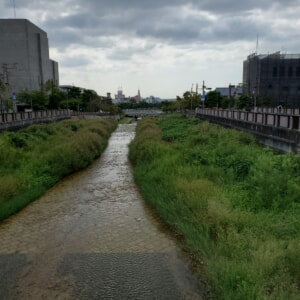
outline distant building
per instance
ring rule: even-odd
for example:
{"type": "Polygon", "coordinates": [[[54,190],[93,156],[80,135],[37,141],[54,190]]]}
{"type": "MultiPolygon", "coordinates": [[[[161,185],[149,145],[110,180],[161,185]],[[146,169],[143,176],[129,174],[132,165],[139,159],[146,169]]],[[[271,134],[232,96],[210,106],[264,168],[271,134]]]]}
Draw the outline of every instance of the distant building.
{"type": "Polygon", "coordinates": [[[156,104],[161,102],[161,99],[159,97],[151,96],[149,97],[148,97],[143,101],[147,102],[145,103],[156,104]]]}
{"type": "Polygon", "coordinates": [[[49,58],[49,50],[47,34],[41,29],[26,19],[0,19],[0,79],[7,87],[11,96],[21,91],[41,90],[46,82],[51,81],[55,86],[59,86],[58,63],[49,58]]]}
{"type": "Polygon", "coordinates": [[[125,103],[129,102],[129,98],[125,98],[127,97],[124,95],[121,87],[119,87],[117,93],[116,95],[115,93],[115,99],[112,100],[113,104],[124,103],[125,103]]]}
{"type": "Polygon", "coordinates": [[[72,85],[61,85],[60,84],[59,89],[62,91],[66,93],[67,93],[71,90],[75,88],[79,90],[81,94],[85,92],[84,91],[88,90],[87,89],[80,87],[72,85]]]}
{"type": "Polygon", "coordinates": [[[225,97],[230,98],[234,97],[239,96],[243,93],[243,89],[242,85],[230,85],[227,87],[218,87],[214,90],[221,94],[221,96],[225,97]]]}
{"type": "Polygon", "coordinates": [[[142,100],[142,98],[140,93],[140,89],[138,89],[138,93],[134,98],[134,99],[136,103],[140,103],[142,100]]]}
{"type": "Polygon", "coordinates": [[[248,56],[243,65],[243,93],[251,98],[255,101],[259,97],[264,97],[269,99],[272,106],[284,105],[290,107],[300,107],[300,54],[282,54],[279,52],[273,53],[275,54],[261,55],[253,54],[248,56]]]}

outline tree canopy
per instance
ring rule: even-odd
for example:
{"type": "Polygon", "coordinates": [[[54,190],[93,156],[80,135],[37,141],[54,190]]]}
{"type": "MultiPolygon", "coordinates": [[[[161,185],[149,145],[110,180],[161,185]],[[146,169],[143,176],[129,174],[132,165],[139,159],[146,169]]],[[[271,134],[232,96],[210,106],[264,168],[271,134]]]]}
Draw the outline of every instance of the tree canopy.
{"type": "MultiPolygon", "coordinates": [[[[95,91],[86,89],[83,90],[77,87],[72,87],[66,91],[64,91],[53,85],[51,81],[46,83],[41,91],[22,91],[17,94],[17,102],[27,105],[34,110],[57,109],[64,109],[68,108],[75,111],[88,111],[93,112],[104,111],[114,113],[121,111],[113,105],[110,98],[109,100],[108,98],[99,96],[95,91]]],[[[0,85],[0,98],[1,96],[1,87],[0,85]]]]}

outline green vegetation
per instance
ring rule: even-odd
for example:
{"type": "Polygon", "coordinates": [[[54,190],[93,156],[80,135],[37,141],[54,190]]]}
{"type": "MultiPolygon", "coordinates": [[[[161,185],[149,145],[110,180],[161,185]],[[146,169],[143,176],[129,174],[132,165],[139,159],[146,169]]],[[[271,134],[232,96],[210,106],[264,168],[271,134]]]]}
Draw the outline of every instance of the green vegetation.
{"type": "Polygon", "coordinates": [[[5,132],[0,135],[0,220],[1,220],[20,210],[30,202],[36,199],[50,187],[66,175],[84,168],[90,164],[95,158],[99,157],[103,150],[106,148],[108,139],[111,133],[116,127],[116,122],[111,119],[100,119],[91,121],[86,120],[76,121],[69,121],[40,125],[34,125],[17,132],[5,132]]]}
{"type": "MultiPolygon", "coordinates": [[[[48,81],[43,87],[43,91],[25,91],[17,93],[17,104],[21,104],[28,108],[35,110],[58,109],[64,109],[68,108],[74,111],[103,112],[108,112],[111,114],[117,114],[121,112],[121,109],[117,106],[113,104],[111,99],[98,95],[95,91],[86,89],[83,90],[78,87],[73,86],[65,91],[60,90],[58,87],[54,86],[52,82],[48,81]]],[[[6,97],[10,102],[10,106],[8,106],[9,102],[3,102],[5,111],[8,111],[12,106],[12,100],[6,97]]],[[[0,101],[5,96],[1,96],[5,92],[1,87],[1,80],[0,82],[0,101]]]]}
{"type": "Polygon", "coordinates": [[[194,255],[203,266],[205,275],[210,285],[213,299],[300,299],[300,159],[298,155],[277,154],[266,148],[260,147],[251,135],[193,119],[172,115],[154,119],[146,118],[139,122],[136,137],[130,146],[130,158],[134,165],[134,175],[144,197],[155,209],[162,218],[183,238],[184,244],[194,255]]]}
{"type": "MultiPolygon", "coordinates": [[[[216,108],[216,107],[224,109],[250,110],[254,105],[253,98],[247,96],[243,94],[241,95],[236,95],[234,94],[229,97],[227,96],[222,96],[219,91],[207,89],[208,91],[206,95],[204,104],[201,99],[201,95],[197,93],[192,91],[188,91],[184,93],[182,97],[178,96],[175,101],[166,106],[161,107],[166,111],[172,111],[192,110],[198,107],[202,107],[203,105],[207,108],[216,108]]],[[[262,97],[258,96],[256,99],[256,107],[266,107],[270,106],[270,99],[266,97],[262,97]]],[[[284,106],[286,104],[280,103],[284,106]]]]}

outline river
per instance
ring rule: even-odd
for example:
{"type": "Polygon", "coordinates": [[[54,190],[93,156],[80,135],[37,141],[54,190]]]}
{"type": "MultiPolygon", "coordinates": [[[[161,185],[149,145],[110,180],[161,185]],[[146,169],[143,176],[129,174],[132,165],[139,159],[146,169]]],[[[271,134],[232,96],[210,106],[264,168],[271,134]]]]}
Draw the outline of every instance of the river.
{"type": "Polygon", "coordinates": [[[110,138],[108,147],[100,158],[85,170],[67,177],[52,188],[39,199],[28,206],[19,213],[0,223],[0,300],[15,299],[26,300],[37,299],[173,299],[201,299],[201,289],[180,248],[172,236],[164,230],[163,226],[143,201],[134,182],[131,168],[128,159],[128,145],[135,135],[135,124],[125,124],[119,126],[110,138]]]}

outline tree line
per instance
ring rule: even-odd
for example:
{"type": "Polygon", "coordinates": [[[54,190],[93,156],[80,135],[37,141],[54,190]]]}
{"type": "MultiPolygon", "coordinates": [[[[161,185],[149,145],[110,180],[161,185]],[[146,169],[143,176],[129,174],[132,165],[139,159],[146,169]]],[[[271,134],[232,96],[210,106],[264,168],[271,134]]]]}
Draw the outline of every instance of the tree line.
{"type": "MultiPolygon", "coordinates": [[[[204,102],[201,98],[201,95],[194,93],[195,92],[186,91],[182,97],[178,96],[176,97],[176,101],[172,102],[162,102],[162,109],[166,111],[171,111],[192,110],[198,107],[216,108],[229,109],[241,109],[250,110],[254,105],[254,100],[244,94],[240,95],[235,95],[231,97],[222,96],[220,92],[216,91],[210,91],[207,93],[204,102]]],[[[256,106],[266,107],[270,105],[270,100],[265,97],[258,97],[256,100],[256,106]]]]}
{"type": "MultiPolygon", "coordinates": [[[[16,96],[17,103],[24,105],[27,108],[34,110],[59,109],[64,109],[68,108],[74,111],[82,111],[97,112],[101,111],[113,114],[121,113],[122,109],[135,108],[159,108],[165,111],[171,111],[193,110],[197,107],[217,108],[228,109],[239,109],[250,110],[254,105],[253,99],[244,95],[234,95],[231,97],[223,97],[219,91],[210,91],[206,94],[205,101],[201,100],[201,95],[187,90],[182,96],[177,96],[175,101],[163,101],[156,103],[148,103],[144,101],[137,103],[133,97],[129,103],[120,103],[117,105],[112,104],[112,99],[98,95],[94,90],[85,89],[83,90],[75,86],[70,87],[66,92],[53,85],[52,81],[48,81],[43,87],[42,90],[26,91],[19,92],[16,96]]],[[[11,97],[8,93],[6,87],[0,80],[0,112],[7,112],[13,110],[13,101],[11,97]]],[[[256,99],[256,106],[269,106],[271,101],[263,96],[256,99]]]]}
{"type": "MultiPolygon", "coordinates": [[[[94,90],[84,89],[83,90],[78,87],[74,86],[71,87],[65,91],[62,90],[58,87],[53,85],[52,81],[48,81],[43,87],[42,90],[24,91],[17,93],[16,98],[16,103],[20,106],[34,110],[61,109],[69,109],[75,111],[79,111],[100,112],[98,111],[108,112],[112,114],[118,113],[122,110],[112,103],[112,99],[98,95],[94,90]]],[[[7,91],[7,88],[0,82],[0,106],[1,112],[10,112],[13,108],[13,100],[7,91]]]]}

